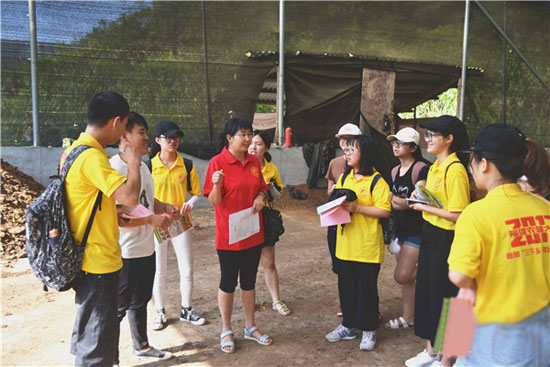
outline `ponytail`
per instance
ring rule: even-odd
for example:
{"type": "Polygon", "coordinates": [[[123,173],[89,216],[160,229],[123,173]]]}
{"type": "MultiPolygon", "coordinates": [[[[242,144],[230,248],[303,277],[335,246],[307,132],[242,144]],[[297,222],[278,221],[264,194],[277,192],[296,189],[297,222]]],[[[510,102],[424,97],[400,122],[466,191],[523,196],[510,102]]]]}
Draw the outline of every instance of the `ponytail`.
{"type": "Polygon", "coordinates": [[[523,169],[522,174],[526,176],[528,180],[528,184],[533,188],[533,192],[541,196],[547,196],[550,192],[550,158],[548,152],[538,143],[531,140],[526,141],[527,154],[523,162],[523,169]]]}

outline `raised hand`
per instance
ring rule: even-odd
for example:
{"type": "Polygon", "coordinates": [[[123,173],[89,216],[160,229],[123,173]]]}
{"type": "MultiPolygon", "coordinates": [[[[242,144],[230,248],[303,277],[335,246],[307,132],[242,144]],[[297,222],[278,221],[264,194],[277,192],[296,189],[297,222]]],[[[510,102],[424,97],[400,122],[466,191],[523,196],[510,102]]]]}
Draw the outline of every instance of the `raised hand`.
{"type": "Polygon", "coordinates": [[[225,175],[222,168],[219,170],[214,172],[212,176],[212,183],[217,186],[220,186],[225,176],[225,175]]]}

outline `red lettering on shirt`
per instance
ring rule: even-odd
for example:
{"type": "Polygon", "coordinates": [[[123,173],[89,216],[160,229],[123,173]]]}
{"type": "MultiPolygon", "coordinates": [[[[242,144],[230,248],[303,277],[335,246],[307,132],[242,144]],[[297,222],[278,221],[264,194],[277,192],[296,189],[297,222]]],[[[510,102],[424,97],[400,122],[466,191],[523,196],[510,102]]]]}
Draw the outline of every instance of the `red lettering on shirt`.
{"type": "Polygon", "coordinates": [[[531,216],[511,219],[504,222],[508,225],[513,227],[509,232],[509,236],[512,238],[511,247],[517,247],[529,244],[530,245],[547,242],[548,240],[548,232],[550,232],[550,226],[545,224],[547,219],[550,219],[550,215],[539,215],[535,217],[531,216]]]}

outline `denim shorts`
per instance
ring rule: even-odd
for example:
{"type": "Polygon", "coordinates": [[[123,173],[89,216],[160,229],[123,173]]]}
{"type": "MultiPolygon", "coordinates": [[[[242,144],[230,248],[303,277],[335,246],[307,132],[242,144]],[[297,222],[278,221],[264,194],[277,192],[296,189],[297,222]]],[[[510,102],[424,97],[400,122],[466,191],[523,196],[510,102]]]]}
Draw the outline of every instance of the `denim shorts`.
{"type": "Polygon", "coordinates": [[[550,306],[545,306],[542,310],[527,318],[517,323],[511,324],[496,323],[481,325],[477,325],[474,336],[473,346],[468,356],[458,359],[454,367],[477,366],[546,367],[550,366],[550,349],[548,345],[550,338],[550,306]]]}
{"type": "Polygon", "coordinates": [[[421,237],[419,236],[409,236],[404,239],[403,240],[399,239],[399,244],[403,245],[403,244],[411,246],[416,248],[419,249],[421,245],[421,237]]]}

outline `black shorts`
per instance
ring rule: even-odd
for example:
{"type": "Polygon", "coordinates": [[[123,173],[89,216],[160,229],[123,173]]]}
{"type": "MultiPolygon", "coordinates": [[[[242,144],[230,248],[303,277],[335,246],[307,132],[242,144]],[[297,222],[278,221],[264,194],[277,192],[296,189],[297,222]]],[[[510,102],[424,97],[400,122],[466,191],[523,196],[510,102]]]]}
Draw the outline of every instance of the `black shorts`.
{"type": "Polygon", "coordinates": [[[219,289],[227,293],[233,293],[236,287],[238,277],[240,281],[240,288],[243,290],[251,290],[255,289],[256,276],[261,254],[262,246],[259,245],[248,249],[239,251],[223,250],[217,250],[220,265],[221,277],[219,289]]]}
{"type": "Polygon", "coordinates": [[[448,273],[448,265],[447,261],[450,251],[452,242],[454,238],[454,231],[445,230],[426,222],[424,225],[424,229],[420,248],[416,281],[415,304],[415,334],[422,338],[430,340],[433,346],[434,344],[440,317],[442,306],[443,298],[456,296],[458,292],[458,288],[449,280],[448,273]]]}

